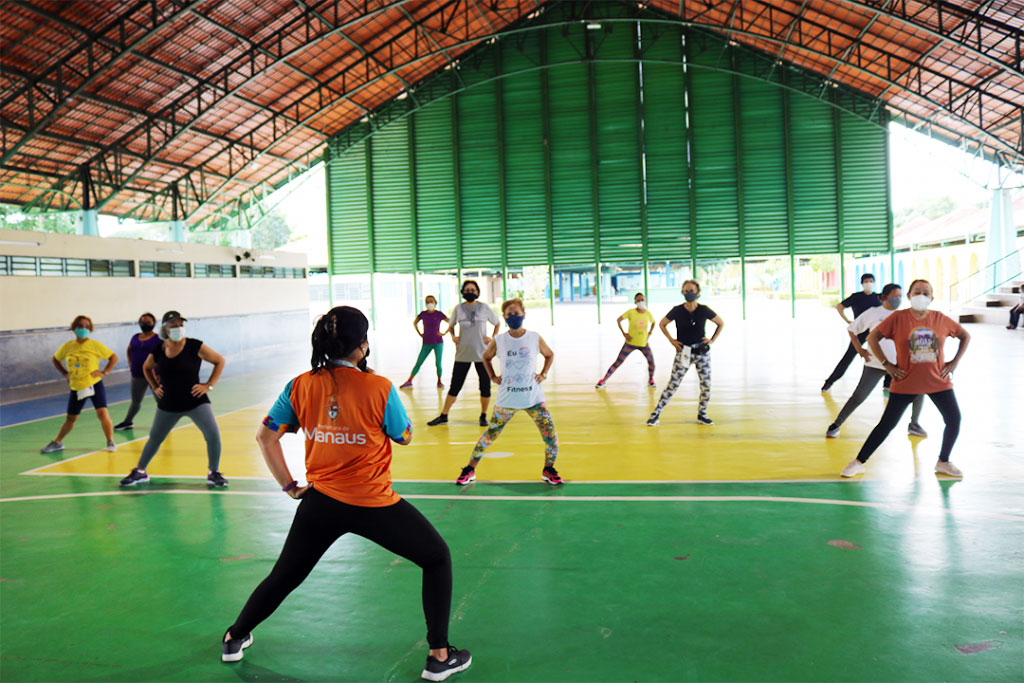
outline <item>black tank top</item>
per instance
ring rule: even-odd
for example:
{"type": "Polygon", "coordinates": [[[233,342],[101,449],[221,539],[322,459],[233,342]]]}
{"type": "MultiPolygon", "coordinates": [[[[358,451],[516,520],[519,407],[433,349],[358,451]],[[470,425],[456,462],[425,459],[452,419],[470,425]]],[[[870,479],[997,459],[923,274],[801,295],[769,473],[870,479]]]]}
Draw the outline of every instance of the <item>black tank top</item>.
{"type": "Polygon", "coordinates": [[[202,360],[199,356],[199,351],[203,344],[202,340],[187,338],[182,352],[170,359],[165,355],[164,344],[160,344],[152,353],[164,394],[162,399],[158,399],[157,404],[160,409],[170,412],[185,412],[211,401],[206,394],[198,398],[191,395],[191,390],[194,385],[200,383],[199,372],[202,360]]]}

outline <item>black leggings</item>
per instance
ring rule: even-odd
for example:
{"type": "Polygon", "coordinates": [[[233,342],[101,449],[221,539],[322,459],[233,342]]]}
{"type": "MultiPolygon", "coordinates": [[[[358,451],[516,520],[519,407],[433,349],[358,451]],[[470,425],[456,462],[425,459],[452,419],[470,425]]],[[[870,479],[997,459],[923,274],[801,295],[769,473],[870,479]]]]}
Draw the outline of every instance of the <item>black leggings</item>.
{"type": "MultiPolygon", "coordinates": [[[[866,462],[874,452],[897,425],[906,409],[918,395],[910,394],[891,393],[887,404],[880,421],[868,436],[857,457],[860,462],[866,462]]],[[[959,434],[961,415],[953,390],[948,390],[927,394],[942,416],[945,424],[939,460],[944,462],[949,460],[952,448],[959,434]]]]}
{"type": "MultiPolygon", "coordinates": [[[[427,624],[427,640],[431,650],[447,647],[452,585],[452,570],[449,549],[437,531],[419,511],[405,500],[386,507],[360,507],[343,503],[311,488],[302,498],[280,556],[271,572],[253,592],[230,630],[232,638],[242,638],[273,613],[289,593],[300,585],[330,546],[345,533],[355,533],[416,564],[423,569],[422,594],[423,608],[427,624]]],[[[325,600],[330,598],[325,595],[317,599],[325,600]]]]}
{"type": "Polygon", "coordinates": [[[453,397],[457,397],[463,387],[468,374],[470,364],[474,365],[479,379],[480,396],[488,399],[491,395],[491,382],[482,362],[475,362],[475,363],[455,361],[453,369],[452,377],[449,388],[449,395],[453,397]]]}

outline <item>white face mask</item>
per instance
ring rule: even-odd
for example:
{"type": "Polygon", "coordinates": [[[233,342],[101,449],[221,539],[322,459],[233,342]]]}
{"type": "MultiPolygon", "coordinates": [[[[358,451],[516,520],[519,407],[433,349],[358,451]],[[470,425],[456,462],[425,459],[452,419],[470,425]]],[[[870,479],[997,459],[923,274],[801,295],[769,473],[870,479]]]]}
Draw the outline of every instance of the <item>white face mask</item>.
{"type": "Polygon", "coordinates": [[[436,304],[432,303],[426,303],[426,309],[431,312],[435,310],[436,308],[436,304]]]}
{"type": "Polygon", "coordinates": [[[928,295],[921,294],[910,297],[910,303],[912,308],[918,312],[927,310],[932,300],[928,295]]]}
{"type": "Polygon", "coordinates": [[[873,294],[875,285],[871,282],[867,282],[863,284],[863,289],[864,293],[869,294],[873,294]]]}
{"type": "Polygon", "coordinates": [[[185,329],[184,325],[179,327],[173,327],[168,329],[168,336],[171,341],[178,342],[185,338],[185,329]]]}
{"type": "Polygon", "coordinates": [[[646,302],[644,301],[640,301],[636,303],[636,306],[638,310],[642,311],[646,310],[646,302]]]}

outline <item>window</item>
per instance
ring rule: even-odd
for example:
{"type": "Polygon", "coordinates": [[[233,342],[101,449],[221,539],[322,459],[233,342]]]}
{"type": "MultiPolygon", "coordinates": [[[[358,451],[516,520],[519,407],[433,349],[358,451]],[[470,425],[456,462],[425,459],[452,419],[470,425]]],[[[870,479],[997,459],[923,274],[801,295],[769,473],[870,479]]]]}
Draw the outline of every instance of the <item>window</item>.
{"type": "Polygon", "coordinates": [[[176,262],[146,261],[139,261],[140,276],[145,277],[190,277],[190,268],[188,263],[176,262]]]}
{"type": "Polygon", "coordinates": [[[206,264],[198,263],[194,265],[194,277],[227,278],[232,278],[236,276],[233,265],[223,264],[206,264]]]}
{"type": "Polygon", "coordinates": [[[104,277],[134,277],[135,271],[134,262],[129,260],[88,259],[55,257],[13,256],[0,256],[0,275],[21,275],[51,277],[85,277],[89,276],[104,277]]]}

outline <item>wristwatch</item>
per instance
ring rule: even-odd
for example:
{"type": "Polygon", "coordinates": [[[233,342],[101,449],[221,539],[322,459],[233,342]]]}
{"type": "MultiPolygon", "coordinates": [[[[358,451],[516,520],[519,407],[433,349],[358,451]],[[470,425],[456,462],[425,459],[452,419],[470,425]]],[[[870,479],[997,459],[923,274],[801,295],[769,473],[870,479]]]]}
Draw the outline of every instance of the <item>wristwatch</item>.
{"type": "Polygon", "coordinates": [[[208,391],[212,391],[214,389],[214,385],[208,382],[206,384],[208,388],[208,391]]]}

